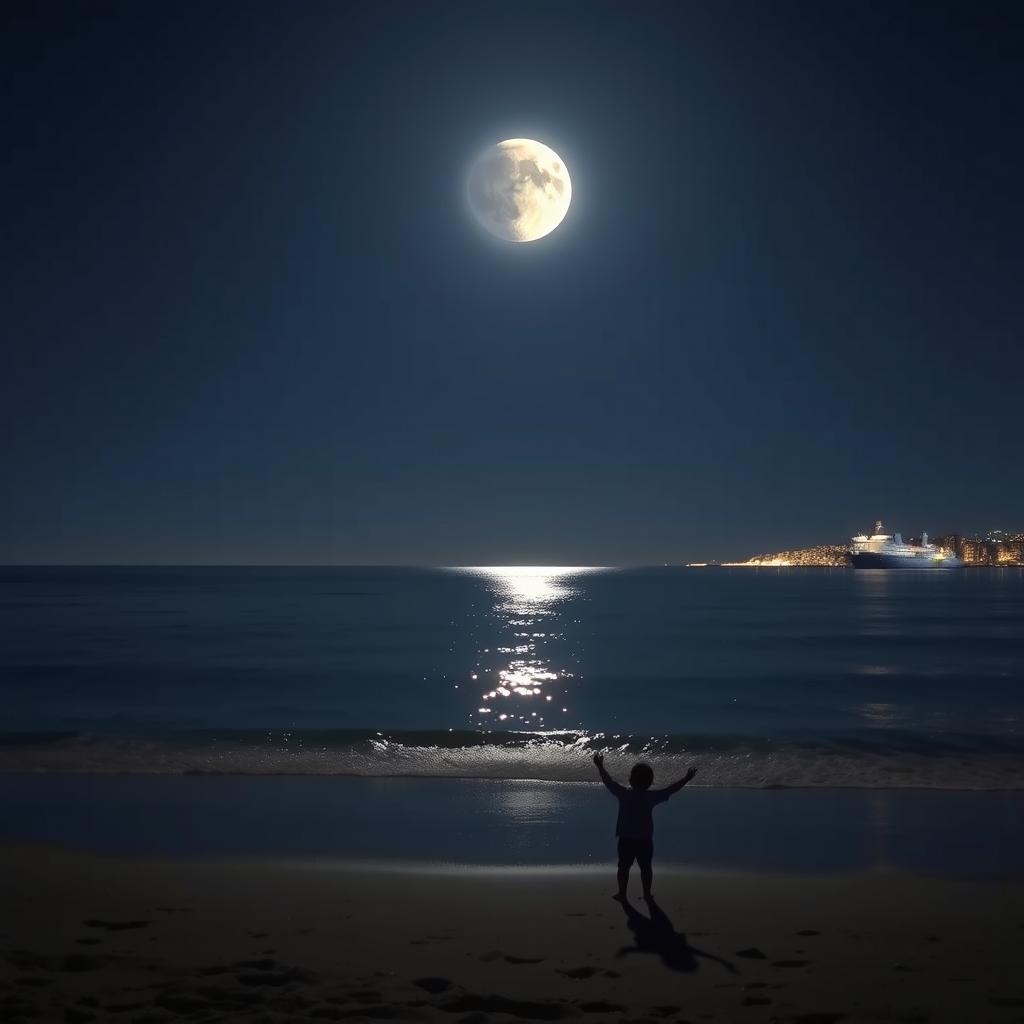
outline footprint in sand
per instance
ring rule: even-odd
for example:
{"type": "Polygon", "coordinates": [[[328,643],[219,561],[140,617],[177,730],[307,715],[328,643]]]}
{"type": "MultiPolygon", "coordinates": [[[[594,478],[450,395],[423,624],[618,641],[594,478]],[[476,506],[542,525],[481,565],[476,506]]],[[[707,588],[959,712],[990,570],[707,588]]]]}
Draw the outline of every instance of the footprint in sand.
{"type": "Polygon", "coordinates": [[[64,1019],[67,1024],[86,1024],[96,1020],[96,1014],[91,1011],[72,1007],[67,1007],[64,1012],[64,1019]]]}
{"type": "Polygon", "coordinates": [[[577,980],[588,979],[600,973],[600,969],[592,966],[581,966],[568,969],[559,969],[558,973],[570,978],[577,980]]]}
{"type": "Polygon", "coordinates": [[[413,983],[417,986],[432,994],[439,994],[449,990],[453,987],[453,982],[446,978],[440,977],[422,977],[424,978],[414,979],[413,983]]]}
{"type": "Polygon", "coordinates": [[[143,928],[148,926],[152,922],[144,920],[116,921],[107,921],[96,919],[89,919],[82,922],[83,925],[93,928],[100,928],[112,931],[120,931],[143,928]]]}
{"type": "Polygon", "coordinates": [[[501,960],[514,965],[533,964],[542,963],[545,957],[531,957],[508,954],[501,950],[493,949],[480,954],[479,960],[486,963],[501,960]]]}
{"type": "Polygon", "coordinates": [[[281,987],[298,982],[307,982],[315,979],[310,973],[296,968],[291,968],[278,973],[238,974],[234,976],[236,981],[244,985],[255,987],[281,987]]]}
{"type": "Polygon", "coordinates": [[[112,1013],[125,1013],[145,1008],[148,1004],[144,1002],[128,1002],[126,1003],[109,1003],[102,1006],[105,1012],[112,1013]]]}
{"type": "Polygon", "coordinates": [[[63,958],[56,969],[66,972],[78,972],[98,970],[108,965],[114,958],[107,956],[94,956],[82,954],[73,954],[63,958]]]}
{"type": "Polygon", "coordinates": [[[255,970],[266,971],[277,969],[278,964],[275,960],[268,958],[261,958],[263,959],[246,960],[235,962],[232,966],[247,968],[255,970]]]}
{"type": "Polygon", "coordinates": [[[155,1005],[172,1013],[182,1015],[186,1015],[210,1009],[210,1004],[207,999],[179,993],[164,993],[155,1000],[155,1005]]]}
{"type": "Polygon", "coordinates": [[[807,1014],[800,1014],[790,1017],[784,1019],[785,1024],[839,1024],[847,1018],[847,1015],[843,1013],[809,1013],[807,1014]]]}
{"type": "MultiPolygon", "coordinates": [[[[350,1001],[354,1001],[364,1005],[368,1005],[382,1002],[383,996],[379,991],[371,989],[353,989],[348,992],[346,997],[340,1000],[341,1002],[350,1001]]],[[[338,1002],[340,999],[329,999],[330,1002],[338,1002]]]]}
{"type": "MultiPolygon", "coordinates": [[[[469,1013],[473,1012],[500,1013],[530,1020],[558,1020],[577,1015],[578,1008],[558,1002],[547,1002],[515,999],[494,994],[482,995],[468,993],[460,996],[456,996],[437,1004],[437,1008],[447,1013],[469,1013]]],[[[606,1003],[611,1008],[606,1011],[583,1011],[586,1012],[615,1012],[621,1009],[606,1003]]]]}
{"type": "Polygon", "coordinates": [[[586,1013],[595,1013],[599,1014],[616,1013],[624,1012],[626,1008],[622,1005],[616,1004],[602,1000],[581,1002],[575,1004],[581,1010],[586,1013]]]}

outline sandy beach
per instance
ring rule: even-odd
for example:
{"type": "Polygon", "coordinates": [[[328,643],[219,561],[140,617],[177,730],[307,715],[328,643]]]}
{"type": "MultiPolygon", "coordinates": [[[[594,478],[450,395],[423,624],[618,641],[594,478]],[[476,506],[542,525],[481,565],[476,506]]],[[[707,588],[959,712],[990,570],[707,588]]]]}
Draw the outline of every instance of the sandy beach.
{"type": "Polygon", "coordinates": [[[830,1022],[962,1022],[1024,1020],[1024,986],[1018,968],[1024,933],[1024,884],[937,879],[882,872],[823,876],[720,874],[671,869],[656,875],[657,910],[635,899],[628,911],[610,898],[613,868],[485,869],[416,866],[383,868],[319,859],[283,861],[114,859],[48,846],[7,846],[2,849],[3,913],[0,1010],[9,1021],[122,1021],[144,1024],[175,1020],[260,1022],[399,1019],[477,1024],[516,1020],[830,1022]]]}

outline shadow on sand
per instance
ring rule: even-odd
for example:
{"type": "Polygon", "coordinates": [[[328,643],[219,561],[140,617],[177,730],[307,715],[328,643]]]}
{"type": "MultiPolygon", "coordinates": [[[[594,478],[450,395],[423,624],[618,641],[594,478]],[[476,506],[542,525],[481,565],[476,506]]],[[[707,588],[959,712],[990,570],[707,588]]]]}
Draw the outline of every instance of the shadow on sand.
{"type": "Polygon", "coordinates": [[[625,912],[628,926],[635,936],[635,944],[621,948],[616,956],[622,957],[632,952],[657,954],[665,965],[674,971],[687,972],[699,969],[698,956],[721,964],[729,973],[737,973],[736,968],[727,960],[691,946],[683,933],[677,932],[668,917],[652,898],[646,902],[651,917],[644,916],[627,900],[619,900],[625,912]]]}

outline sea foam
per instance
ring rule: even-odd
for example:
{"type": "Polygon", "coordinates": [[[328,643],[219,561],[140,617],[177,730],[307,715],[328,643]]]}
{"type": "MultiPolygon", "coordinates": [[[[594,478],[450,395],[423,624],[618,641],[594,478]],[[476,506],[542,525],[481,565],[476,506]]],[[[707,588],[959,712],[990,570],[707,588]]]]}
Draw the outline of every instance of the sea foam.
{"type": "Polygon", "coordinates": [[[74,733],[18,734],[0,738],[0,772],[264,775],[316,775],[540,780],[558,782],[594,781],[593,753],[604,752],[609,769],[624,776],[636,759],[651,762],[660,781],[672,781],[693,764],[700,766],[696,785],[723,788],[810,788],[819,787],[987,789],[1024,790],[1024,742],[986,736],[956,735],[927,740],[916,734],[895,735],[890,731],[839,735],[818,741],[719,736],[644,737],[578,732],[529,733],[322,731],[222,731],[125,738],[74,733]]]}

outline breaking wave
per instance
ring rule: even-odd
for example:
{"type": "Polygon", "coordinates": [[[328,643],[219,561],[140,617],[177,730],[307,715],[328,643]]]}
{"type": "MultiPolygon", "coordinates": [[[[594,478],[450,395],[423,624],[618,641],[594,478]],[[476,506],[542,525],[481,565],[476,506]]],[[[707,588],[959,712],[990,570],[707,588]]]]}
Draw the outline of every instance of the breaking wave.
{"type": "Polygon", "coordinates": [[[281,731],[225,730],[126,737],[70,732],[0,734],[0,772],[255,775],[335,775],[373,777],[427,777],[536,780],[574,782],[594,781],[593,753],[606,753],[610,770],[624,774],[635,759],[649,760],[660,779],[674,778],[694,762],[700,765],[699,785],[723,788],[804,788],[827,787],[1024,790],[1024,739],[1015,735],[964,734],[933,736],[887,730],[861,730],[823,738],[792,737],[776,739],[718,735],[647,737],[578,732],[518,732],[319,730],[281,731]]]}

